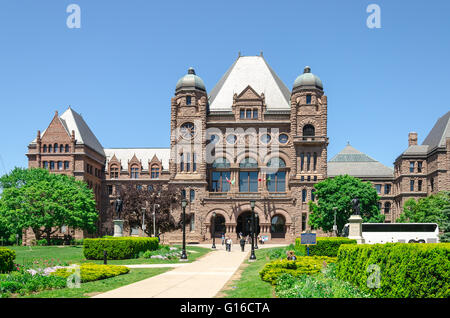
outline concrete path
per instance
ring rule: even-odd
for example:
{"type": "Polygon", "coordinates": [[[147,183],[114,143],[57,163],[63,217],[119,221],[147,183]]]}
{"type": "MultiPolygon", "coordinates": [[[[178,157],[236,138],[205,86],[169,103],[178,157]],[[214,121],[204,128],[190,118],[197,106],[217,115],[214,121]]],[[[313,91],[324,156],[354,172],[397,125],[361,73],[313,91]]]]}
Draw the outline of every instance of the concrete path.
{"type": "MultiPolygon", "coordinates": [[[[94,296],[94,298],[211,298],[215,296],[229,280],[239,267],[243,261],[249,257],[250,245],[246,245],[246,251],[241,253],[239,245],[234,244],[231,252],[227,252],[224,247],[219,243],[216,250],[204,256],[198,260],[192,263],[170,264],[157,264],[160,265],[167,265],[162,267],[168,267],[171,265],[180,265],[172,270],[156,276],[94,296]]],[[[260,245],[261,248],[285,246],[281,244],[260,245]]],[[[202,244],[201,247],[211,247],[211,245],[202,244]]]]}

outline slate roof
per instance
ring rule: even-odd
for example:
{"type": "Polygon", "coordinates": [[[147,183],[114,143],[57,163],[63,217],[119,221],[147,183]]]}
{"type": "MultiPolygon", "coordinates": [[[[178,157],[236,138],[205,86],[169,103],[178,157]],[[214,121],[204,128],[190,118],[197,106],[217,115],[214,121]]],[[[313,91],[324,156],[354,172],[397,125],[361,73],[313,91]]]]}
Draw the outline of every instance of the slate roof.
{"type": "Polygon", "coordinates": [[[152,159],[154,155],[162,162],[163,170],[169,170],[170,148],[106,148],[104,149],[106,156],[107,162],[104,169],[106,169],[111,158],[115,155],[118,160],[121,161],[121,165],[123,170],[128,170],[128,162],[136,155],[137,159],[141,161],[142,165],[142,169],[148,170],[148,164],[152,159]]]}
{"type": "Polygon", "coordinates": [[[239,94],[249,85],[259,94],[264,93],[268,110],[290,110],[290,91],[267,63],[262,56],[239,56],[238,58],[222,77],[216,85],[210,92],[209,97],[209,109],[211,112],[218,111],[227,111],[231,110],[234,93],[239,94]]]}
{"type": "Polygon", "coordinates": [[[450,138],[450,111],[444,115],[440,118],[438,120],[428,135],[423,142],[422,145],[426,145],[429,146],[429,151],[437,147],[445,147],[446,138],[450,138]]]}
{"type": "MultiPolygon", "coordinates": [[[[69,107],[62,115],[58,116],[59,119],[69,136],[71,136],[73,130],[75,133],[75,137],[77,144],[83,144],[93,149],[100,154],[105,155],[103,147],[82,117],[82,116],[69,107]]],[[[36,144],[36,138],[31,142],[36,144]]],[[[42,132],[42,137],[45,133],[46,129],[42,132]]]]}
{"type": "Polygon", "coordinates": [[[366,178],[392,178],[394,172],[392,168],[387,167],[379,162],[349,145],[347,145],[344,149],[332,158],[328,163],[327,173],[329,177],[348,174],[355,177],[366,178]]]}

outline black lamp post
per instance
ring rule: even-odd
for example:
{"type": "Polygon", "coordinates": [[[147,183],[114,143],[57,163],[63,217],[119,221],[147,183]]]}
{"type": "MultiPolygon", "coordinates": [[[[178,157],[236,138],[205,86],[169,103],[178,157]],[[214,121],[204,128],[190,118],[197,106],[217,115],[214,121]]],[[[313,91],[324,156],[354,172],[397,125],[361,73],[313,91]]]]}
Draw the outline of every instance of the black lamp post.
{"type": "Polygon", "coordinates": [[[249,261],[250,260],[256,260],[256,258],[254,250],[254,236],[255,228],[254,230],[255,219],[254,215],[255,201],[253,200],[250,201],[251,211],[251,233],[251,253],[249,261]]]}
{"type": "Polygon", "coordinates": [[[337,234],[337,230],[336,215],[337,207],[333,207],[334,213],[334,219],[333,232],[334,230],[336,237],[338,233],[337,234]]]}
{"type": "Polygon", "coordinates": [[[258,230],[257,224],[259,224],[259,218],[257,214],[255,214],[255,222],[254,227],[255,231],[254,229],[255,243],[255,247],[253,248],[258,249],[258,245],[257,242],[258,244],[257,233],[257,228],[258,230]]]}
{"type": "Polygon", "coordinates": [[[214,211],[212,214],[213,218],[212,231],[213,240],[212,247],[214,249],[216,248],[215,243],[215,220],[216,214],[214,211]]]}
{"type": "Polygon", "coordinates": [[[187,260],[186,249],[185,231],[185,212],[187,204],[187,203],[186,199],[183,199],[182,202],[183,215],[182,219],[183,227],[183,239],[182,254],[180,258],[180,260],[184,261],[187,260]]]}

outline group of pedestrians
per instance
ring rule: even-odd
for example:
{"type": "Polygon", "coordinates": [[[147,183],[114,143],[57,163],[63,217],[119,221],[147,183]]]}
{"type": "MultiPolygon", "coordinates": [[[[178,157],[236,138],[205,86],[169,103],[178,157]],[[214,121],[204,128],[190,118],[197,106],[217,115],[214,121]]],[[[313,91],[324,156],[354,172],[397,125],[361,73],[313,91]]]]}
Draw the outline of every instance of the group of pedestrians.
{"type": "MultiPolygon", "coordinates": [[[[251,237],[250,235],[244,236],[242,232],[238,234],[239,243],[241,248],[241,251],[244,252],[245,250],[245,244],[248,243],[250,244],[251,242],[251,237]]],[[[222,233],[222,237],[221,235],[222,241],[222,245],[225,245],[226,249],[226,251],[231,252],[231,248],[233,243],[232,239],[228,236],[225,236],[225,233],[222,233]]],[[[259,239],[260,239],[259,235],[258,238],[259,239]]]]}

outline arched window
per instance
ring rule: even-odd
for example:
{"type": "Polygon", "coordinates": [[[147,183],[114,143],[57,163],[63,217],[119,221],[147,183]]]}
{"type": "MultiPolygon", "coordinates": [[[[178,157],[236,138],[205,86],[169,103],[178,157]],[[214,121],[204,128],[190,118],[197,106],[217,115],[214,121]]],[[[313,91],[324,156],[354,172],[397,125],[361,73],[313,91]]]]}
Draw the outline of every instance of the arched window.
{"type": "Polygon", "coordinates": [[[266,180],[267,190],[270,192],[286,192],[286,170],[285,172],[286,165],[285,161],[280,158],[276,157],[270,159],[267,164],[267,168],[268,167],[276,169],[276,171],[266,174],[266,180]]]}
{"type": "Polygon", "coordinates": [[[183,189],[181,191],[181,197],[182,199],[186,199],[186,191],[187,190],[183,189]]]}
{"type": "Polygon", "coordinates": [[[307,171],[310,171],[311,155],[310,153],[307,153],[307,171]]]}
{"type": "Polygon", "coordinates": [[[158,165],[156,164],[155,164],[151,166],[151,178],[154,179],[159,178],[160,170],[158,165]]]}
{"type": "Polygon", "coordinates": [[[190,163],[191,165],[190,160],[190,154],[188,151],[186,154],[186,171],[190,171],[190,163]]]}
{"type": "Polygon", "coordinates": [[[47,145],[43,145],[43,152],[46,153],[47,151],[47,145]]]}
{"type": "Polygon", "coordinates": [[[315,151],[313,154],[313,170],[316,171],[317,169],[316,170],[317,166],[317,154],[315,151]]]}
{"type": "Polygon", "coordinates": [[[134,179],[138,179],[139,177],[139,169],[137,165],[133,165],[131,168],[131,178],[134,179]]]}
{"type": "Polygon", "coordinates": [[[212,164],[211,174],[211,178],[210,191],[215,192],[228,192],[230,189],[230,185],[233,181],[231,180],[230,163],[226,158],[217,158],[212,164]]]}
{"type": "Polygon", "coordinates": [[[391,207],[391,203],[390,202],[386,202],[385,205],[384,210],[384,214],[389,214],[390,212],[391,207]]]}
{"type": "Polygon", "coordinates": [[[118,179],[119,175],[119,170],[117,166],[115,165],[111,165],[110,170],[110,175],[111,179],[118,179]]]}
{"type": "Polygon", "coordinates": [[[311,192],[311,200],[314,201],[315,201],[315,196],[314,192],[315,194],[315,189],[312,189],[311,192]]]}
{"type": "Polygon", "coordinates": [[[52,145],[49,145],[48,148],[48,152],[51,153],[52,151],[52,145]]]}
{"type": "Polygon", "coordinates": [[[300,170],[303,171],[304,171],[304,153],[301,153],[300,156],[301,161],[301,165],[300,170]]]}
{"type": "Polygon", "coordinates": [[[59,152],[62,153],[64,152],[64,145],[62,144],[61,143],[59,152]]]}
{"type": "Polygon", "coordinates": [[[69,146],[67,143],[65,146],[65,152],[68,153],[69,151],[69,146]]]}
{"type": "Polygon", "coordinates": [[[183,172],[184,170],[184,155],[182,152],[180,155],[180,172],[183,172]]]}
{"type": "Polygon", "coordinates": [[[56,142],[54,145],[54,153],[57,153],[58,151],[58,145],[56,142]]]}
{"type": "Polygon", "coordinates": [[[307,191],[308,190],[304,189],[302,191],[302,202],[306,202],[307,196],[307,191]]]}
{"type": "Polygon", "coordinates": [[[308,124],[303,127],[303,136],[315,136],[315,129],[313,125],[309,124],[308,124]]]}
{"type": "Polygon", "coordinates": [[[193,202],[195,199],[195,190],[191,189],[190,192],[190,202],[193,202]]]}
{"type": "Polygon", "coordinates": [[[272,238],[284,238],[285,232],[286,232],[285,219],[282,215],[276,215],[272,217],[271,222],[271,230],[270,228],[272,238]]]}
{"type": "Polygon", "coordinates": [[[239,167],[249,171],[239,171],[239,192],[258,192],[258,170],[257,172],[258,165],[257,161],[253,158],[247,157],[240,162],[239,167]]]}

